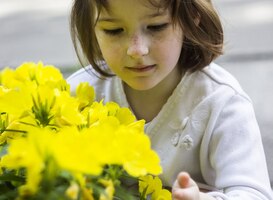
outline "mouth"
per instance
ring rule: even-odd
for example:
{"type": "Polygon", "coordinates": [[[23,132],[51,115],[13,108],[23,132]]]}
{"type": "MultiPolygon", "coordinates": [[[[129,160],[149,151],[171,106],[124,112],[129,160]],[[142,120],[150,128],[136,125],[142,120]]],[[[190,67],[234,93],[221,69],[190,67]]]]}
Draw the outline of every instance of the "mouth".
{"type": "Polygon", "coordinates": [[[157,66],[155,65],[138,65],[140,66],[126,67],[126,69],[130,71],[142,73],[140,72],[146,72],[152,70],[157,66]]]}

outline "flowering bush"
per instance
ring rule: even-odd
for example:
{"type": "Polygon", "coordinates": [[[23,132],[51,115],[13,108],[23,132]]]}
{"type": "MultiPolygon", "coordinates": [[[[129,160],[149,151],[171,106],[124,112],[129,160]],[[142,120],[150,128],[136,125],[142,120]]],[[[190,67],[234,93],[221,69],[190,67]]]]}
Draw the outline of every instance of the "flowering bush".
{"type": "Polygon", "coordinates": [[[71,95],[69,86],[58,69],[53,66],[44,66],[40,61],[38,64],[32,63],[25,63],[15,69],[6,68],[0,72],[0,199],[14,199],[21,200],[28,199],[47,200],[51,199],[82,200],[133,199],[171,199],[170,192],[162,188],[162,184],[158,176],[162,171],[158,155],[150,148],[150,140],[144,133],[144,120],[137,120],[128,108],[122,108],[117,104],[113,102],[106,103],[94,101],[95,97],[94,89],[87,83],[81,83],[77,88],[75,96],[71,95]],[[136,182],[138,190],[133,189],[136,182]]]}

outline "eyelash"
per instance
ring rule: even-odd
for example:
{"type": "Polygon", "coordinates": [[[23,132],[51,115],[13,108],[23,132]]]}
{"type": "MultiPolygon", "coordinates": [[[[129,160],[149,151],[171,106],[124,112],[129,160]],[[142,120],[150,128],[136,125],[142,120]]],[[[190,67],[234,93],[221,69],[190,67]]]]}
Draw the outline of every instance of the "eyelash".
{"type": "MultiPolygon", "coordinates": [[[[169,23],[165,23],[163,24],[157,25],[153,25],[147,26],[147,29],[152,32],[158,32],[162,31],[168,27],[169,25],[169,23]]],[[[118,35],[122,33],[124,29],[122,28],[119,28],[115,29],[103,29],[104,33],[108,34],[106,35],[114,36],[118,35]]]]}
{"type": "Polygon", "coordinates": [[[152,25],[147,27],[148,29],[149,30],[153,32],[159,32],[165,29],[169,26],[169,23],[163,23],[165,24],[156,25],[152,25]]]}
{"type": "Polygon", "coordinates": [[[105,29],[103,30],[105,34],[106,33],[108,35],[114,36],[119,34],[123,32],[123,29],[121,28],[117,28],[119,29],[105,29]]]}

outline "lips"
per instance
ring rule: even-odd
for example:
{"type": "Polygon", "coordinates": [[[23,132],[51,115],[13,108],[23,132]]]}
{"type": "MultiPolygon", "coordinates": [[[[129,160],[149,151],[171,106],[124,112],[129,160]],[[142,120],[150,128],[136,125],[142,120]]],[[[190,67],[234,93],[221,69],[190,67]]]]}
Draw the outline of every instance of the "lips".
{"type": "Polygon", "coordinates": [[[146,72],[154,69],[156,65],[141,65],[137,66],[131,67],[126,67],[126,69],[127,69],[134,72],[141,72],[139,73],[144,72],[146,72]]]}

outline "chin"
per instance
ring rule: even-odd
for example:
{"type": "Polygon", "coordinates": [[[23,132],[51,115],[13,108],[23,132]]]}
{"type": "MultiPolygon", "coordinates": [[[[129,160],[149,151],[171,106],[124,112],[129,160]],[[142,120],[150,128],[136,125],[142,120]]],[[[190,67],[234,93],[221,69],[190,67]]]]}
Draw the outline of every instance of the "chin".
{"type": "Polygon", "coordinates": [[[153,84],[141,84],[137,85],[129,85],[132,89],[140,91],[147,91],[152,89],[157,85],[153,84]]]}

